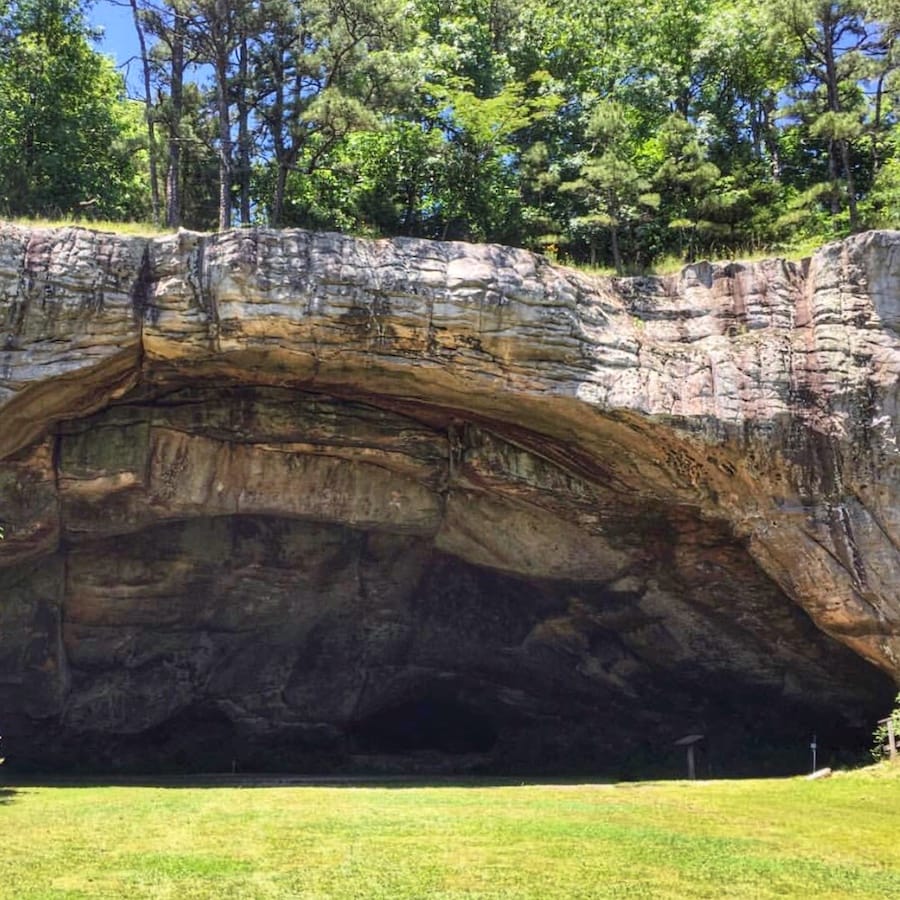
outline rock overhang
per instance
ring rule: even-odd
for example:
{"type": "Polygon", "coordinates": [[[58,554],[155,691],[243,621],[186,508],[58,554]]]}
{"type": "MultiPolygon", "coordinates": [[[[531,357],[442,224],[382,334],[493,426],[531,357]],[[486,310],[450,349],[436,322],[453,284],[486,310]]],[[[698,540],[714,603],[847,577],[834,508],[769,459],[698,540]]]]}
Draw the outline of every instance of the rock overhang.
{"type": "Polygon", "coordinates": [[[405,240],[376,242],[302,232],[252,231],[139,240],[76,230],[36,232],[8,227],[2,232],[2,470],[8,626],[4,703],[19,704],[22,729],[48,721],[58,750],[76,735],[163,733],[161,757],[176,739],[166,721],[216,718],[251,757],[269,744],[352,754],[361,722],[393,721],[385,710],[420,709],[427,698],[474,721],[500,721],[491,764],[610,758],[650,730],[673,734],[679,723],[764,718],[769,707],[806,723],[830,710],[850,729],[856,714],[886,701],[889,685],[840,644],[897,678],[897,379],[900,345],[893,329],[898,234],[876,232],[825,248],[808,263],[698,264],[668,279],[592,279],[515,249],[405,240]],[[518,613],[495,614],[509,594],[522,597],[518,613]],[[307,662],[309,642],[334,648],[307,662]]]}

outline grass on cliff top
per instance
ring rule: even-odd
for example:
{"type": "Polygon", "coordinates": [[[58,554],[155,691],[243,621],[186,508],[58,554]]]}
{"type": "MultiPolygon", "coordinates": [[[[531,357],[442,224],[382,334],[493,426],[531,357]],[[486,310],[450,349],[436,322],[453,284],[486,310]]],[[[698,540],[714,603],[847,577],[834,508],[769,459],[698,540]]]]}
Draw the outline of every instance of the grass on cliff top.
{"type": "MultiPolygon", "coordinates": [[[[23,227],[46,228],[79,227],[104,232],[151,237],[173,233],[174,229],[170,229],[147,222],[136,221],[130,222],[65,217],[57,219],[21,217],[5,220],[23,227]]],[[[826,241],[820,237],[751,251],[697,258],[720,263],[735,261],[752,262],[773,258],[782,258],[796,261],[813,255],[826,241]]],[[[689,265],[680,255],[669,255],[658,259],[646,267],[626,267],[625,275],[675,275],[689,265]]],[[[592,266],[586,263],[574,263],[570,260],[552,258],[560,265],[598,276],[616,276],[616,270],[610,266],[592,266]]]]}
{"type": "Polygon", "coordinates": [[[483,785],[280,786],[159,784],[154,786],[6,785],[0,797],[3,849],[0,859],[0,898],[32,898],[405,898],[754,897],[900,897],[900,767],[885,767],[811,783],[803,779],[685,783],[483,785]]]}
{"type": "Polygon", "coordinates": [[[102,232],[149,237],[172,233],[172,230],[156,226],[148,222],[128,222],[104,220],[96,220],[70,217],[57,219],[17,217],[5,220],[11,224],[26,228],[37,228],[44,229],[74,227],[81,228],[102,232]]]}
{"type": "MultiPolygon", "coordinates": [[[[828,240],[821,237],[817,237],[759,249],[718,254],[701,255],[697,257],[696,262],[727,263],[731,262],[748,263],[758,262],[770,259],[783,259],[796,262],[814,255],[828,240]]],[[[675,275],[690,265],[681,255],[668,255],[657,259],[646,267],[626,267],[624,276],[652,276],[675,275]]],[[[612,266],[593,266],[562,261],[559,263],[593,275],[613,277],[618,275],[612,266]]]]}

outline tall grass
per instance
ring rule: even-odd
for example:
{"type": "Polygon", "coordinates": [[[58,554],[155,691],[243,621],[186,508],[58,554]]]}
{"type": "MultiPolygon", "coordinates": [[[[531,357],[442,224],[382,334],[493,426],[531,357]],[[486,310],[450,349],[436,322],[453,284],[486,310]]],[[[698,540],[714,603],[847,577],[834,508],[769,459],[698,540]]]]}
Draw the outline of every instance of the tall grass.
{"type": "Polygon", "coordinates": [[[45,228],[79,227],[104,232],[151,237],[171,233],[172,230],[159,227],[147,222],[125,222],[72,217],[54,218],[19,218],[3,220],[22,227],[45,228]]]}

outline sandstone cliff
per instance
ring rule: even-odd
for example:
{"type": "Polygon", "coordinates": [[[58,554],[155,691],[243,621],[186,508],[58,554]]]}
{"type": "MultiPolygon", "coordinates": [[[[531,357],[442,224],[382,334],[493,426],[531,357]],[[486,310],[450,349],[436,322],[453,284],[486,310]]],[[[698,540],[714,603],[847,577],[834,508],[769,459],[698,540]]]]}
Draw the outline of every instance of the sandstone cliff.
{"type": "Polygon", "coordinates": [[[511,248],[404,240],[374,242],[298,231],[252,231],[143,239],[69,229],[42,231],[0,227],[0,521],[0,702],[8,750],[31,762],[88,761],[100,765],[340,765],[428,756],[462,765],[563,767],[633,758],[696,728],[719,735],[723,753],[769,737],[797,746],[809,727],[851,744],[885,710],[900,673],[900,392],[900,233],[871,233],[825,247],[809,261],[690,266],[676,277],[596,280],[511,248]]]}

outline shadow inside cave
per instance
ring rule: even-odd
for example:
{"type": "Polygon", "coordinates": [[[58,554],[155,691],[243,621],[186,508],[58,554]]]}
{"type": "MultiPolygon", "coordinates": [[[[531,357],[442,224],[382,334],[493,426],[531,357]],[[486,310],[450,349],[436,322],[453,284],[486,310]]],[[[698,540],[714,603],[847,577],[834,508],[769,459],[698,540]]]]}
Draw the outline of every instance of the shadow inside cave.
{"type": "MultiPolygon", "coordinates": [[[[232,770],[203,766],[211,760],[194,759],[191,769],[114,768],[101,765],[65,768],[7,765],[0,802],[9,802],[20,788],[49,787],[72,788],[125,787],[176,789],[231,788],[365,788],[378,789],[471,788],[632,784],[687,781],[688,776],[684,746],[657,745],[633,756],[626,767],[583,763],[564,770],[507,767],[490,769],[490,755],[466,754],[455,758],[472,766],[468,768],[444,769],[453,750],[417,750],[406,744],[393,746],[394,752],[385,754],[384,733],[376,734],[377,750],[364,753],[357,742],[356,753],[344,758],[343,764],[330,770],[299,764],[282,768],[260,765],[232,770]]],[[[810,771],[809,744],[805,741],[745,747],[741,761],[723,756],[723,748],[712,735],[695,746],[696,777],[699,781],[805,777],[810,771]]],[[[819,766],[850,770],[868,762],[861,746],[830,745],[819,737],[819,766]]],[[[395,706],[387,717],[390,740],[397,740],[398,710],[395,706]]],[[[372,740],[372,723],[367,721],[361,735],[372,740]]],[[[376,723],[380,730],[385,720],[379,717],[376,723]]]]}
{"type": "Polygon", "coordinates": [[[497,741],[497,733],[488,718],[450,698],[424,695],[384,708],[356,723],[351,732],[351,742],[363,753],[399,754],[418,751],[433,751],[453,756],[490,753],[497,741]]]}
{"type": "Polygon", "coordinates": [[[601,777],[558,777],[490,776],[332,775],[213,773],[181,775],[124,775],[115,773],[105,776],[101,774],[75,775],[36,774],[32,773],[15,779],[16,788],[0,788],[0,803],[9,801],[23,788],[76,788],[127,787],[155,789],[269,789],[278,787],[295,788],[360,788],[404,790],[452,788],[492,788],[542,786],[571,786],[580,785],[613,786],[617,781],[601,777]]]}

